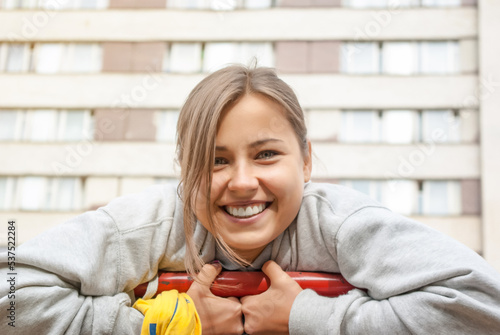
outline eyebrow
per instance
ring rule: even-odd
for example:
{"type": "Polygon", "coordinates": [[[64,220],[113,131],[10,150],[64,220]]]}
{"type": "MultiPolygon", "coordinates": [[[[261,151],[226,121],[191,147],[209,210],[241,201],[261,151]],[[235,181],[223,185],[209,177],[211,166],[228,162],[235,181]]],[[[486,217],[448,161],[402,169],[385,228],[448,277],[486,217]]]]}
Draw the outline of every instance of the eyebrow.
{"type": "MultiPolygon", "coordinates": [[[[248,145],[252,148],[258,147],[270,142],[284,142],[283,140],[274,138],[266,138],[268,139],[264,139],[253,142],[248,145]]],[[[216,146],[216,151],[220,151],[225,152],[223,151],[228,151],[227,147],[223,146],[216,146]]]]}

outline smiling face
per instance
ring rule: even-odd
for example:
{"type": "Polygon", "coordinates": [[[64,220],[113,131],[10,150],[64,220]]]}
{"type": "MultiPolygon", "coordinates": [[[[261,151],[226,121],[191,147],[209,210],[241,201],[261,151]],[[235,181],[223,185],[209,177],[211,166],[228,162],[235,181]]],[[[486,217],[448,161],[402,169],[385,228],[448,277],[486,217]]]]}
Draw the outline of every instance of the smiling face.
{"type": "MultiPolygon", "coordinates": [[[[216,139],[216,148],[210,199],[214,220],[218,225],[219,233],[224,240],[236,253],[249,262],[253,261],[264,248],[287,228],[296,216],[301,205],[304,183],[309,181],[311,172],[310,148],[305,158],[296,135],[291,125],[284,115],[283,107],[262,95],[256,94],[246,94],[224,111],[220,119],[216,139]]],[[[196,202],[196,216],[209,231],[205,195],[199,193],[196,202]]]]}

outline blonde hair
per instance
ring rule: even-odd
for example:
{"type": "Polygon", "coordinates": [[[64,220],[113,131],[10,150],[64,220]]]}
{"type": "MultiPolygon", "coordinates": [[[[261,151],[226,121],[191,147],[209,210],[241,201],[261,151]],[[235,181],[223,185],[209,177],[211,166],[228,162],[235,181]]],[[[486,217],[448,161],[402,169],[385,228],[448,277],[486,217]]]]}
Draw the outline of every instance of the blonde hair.
{"type": "Polygon", "coordinates": [[[188,272],[193,275],[203,267],[203,262],[199,256],[199,246],[195,245],[193,235],[196,224],[195,207],[197,197],[203,182],[205,186],[203,193],[207,195],[206,202],[208,222],[206,223],[216,239],[217,244],[227,256],[241,265],[250,265],[235,253],[223,240],[219,234],[217,224],[212,217],[213,210],[210,204],[213,165],[215,153],[215,140],[220,116],[227,106],[234,103],[245,94],[260,94],[276,102],[283,107],[285,115],[295,132],[304,157],[308,157],[307,132],[303,112],[296,96],[292,89],[276,75],[274,69],[261,67],[247,67],[239,65],[233,65],[214,72],[202,80],[190,93],[181,111],[177,125],[177,161],[181,169],[181,182],[178,192],[184,203],[183,217],[186,240],[186,250],[185,265],[188,272]]]}

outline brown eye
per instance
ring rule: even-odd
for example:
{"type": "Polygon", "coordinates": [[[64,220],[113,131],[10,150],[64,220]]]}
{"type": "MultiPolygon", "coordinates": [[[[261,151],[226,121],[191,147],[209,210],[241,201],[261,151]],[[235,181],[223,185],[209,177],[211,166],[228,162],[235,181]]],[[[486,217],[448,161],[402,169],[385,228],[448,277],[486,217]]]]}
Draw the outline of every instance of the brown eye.
{"type": "Polygon", "coordinates": [[[268,151],[264,151],[258,154],[257,159],[262,159],[267,160],[272,158],[279,153],[276,152],[271,150],[266,150],[268,151]]]}
{"type": "Polygon", "coordinates": [[[217,166],[227,164],[227,160],[223,158],[219,157],[216,157],[214,161],[214,165],[217,166]]]}

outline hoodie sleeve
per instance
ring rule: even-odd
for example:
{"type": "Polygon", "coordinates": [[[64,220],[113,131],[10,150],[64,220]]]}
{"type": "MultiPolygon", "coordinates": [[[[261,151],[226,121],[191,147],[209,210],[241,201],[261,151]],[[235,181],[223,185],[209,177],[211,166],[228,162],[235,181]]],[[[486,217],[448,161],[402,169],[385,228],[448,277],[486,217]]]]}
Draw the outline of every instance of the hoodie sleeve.
{"type": "MultiPolygon", "coordinates": [[[[7,310],[13,301],[15,305],[15,329],[4,320],[0,324],[0,334],[140,334],[143,317],[141,313],[130,306],[133,302],[126,292],[132,291],[135,286],[152,278],[157,271],[159,262],[164,253],[172,222],[170,217],[159,218],[157,211],[152,209],[159,207],[160,198],[157,193],[146,196],[134,196],[117,199],[105,207],[96,211],[85,213],[26,242],[17,249],[15,297],[9,296],[10,287],[3,278],[0,287],[0,309],[7,310]],[[113,213],[124,212],[135,212],[128,215],[129,220],[115,220],[113,213]]],[[[7,258],[4,252],[0,260],[1,273],[7,274],[7,258]]],[[[18,223],[18,229],[22,229],[22,223],[18,223]]]]}
{"type": "Polygon", "coordinates": [[[293,304],[289,322],[291,334],[310,334],[312,330],[318,334],[500,334],[500,275],[473,251],[454,240],[428,227],[382,208],[368,207],[351,214],[343,223],[336,236],[336,250],[339,268],[344,277],[353,285],[367,291],[353,290],[347,294],[336,298],[324,298],[309,290],[302,291],[293,304]]]}

